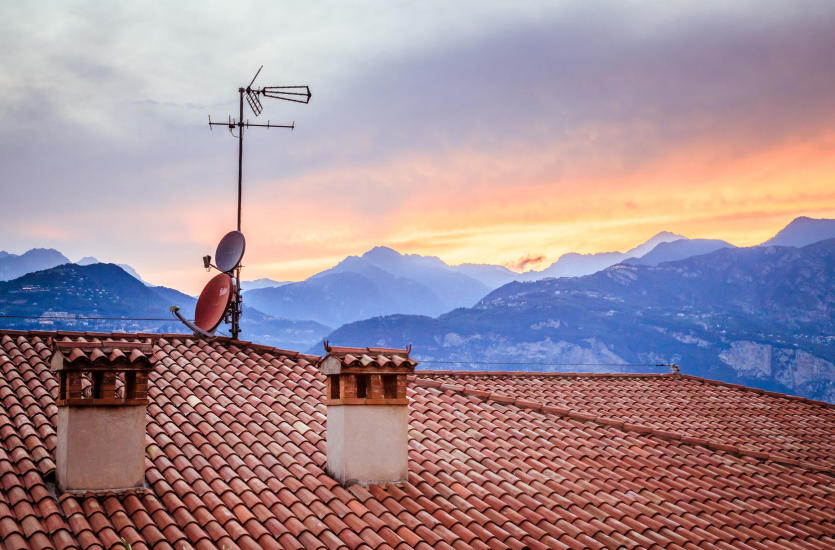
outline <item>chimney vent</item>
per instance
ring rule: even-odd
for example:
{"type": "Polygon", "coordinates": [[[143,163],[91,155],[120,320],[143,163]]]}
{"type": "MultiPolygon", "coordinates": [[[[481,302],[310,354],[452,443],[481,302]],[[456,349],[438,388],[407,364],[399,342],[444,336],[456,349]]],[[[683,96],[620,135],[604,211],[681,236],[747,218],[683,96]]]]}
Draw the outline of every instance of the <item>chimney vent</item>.
{"type": "Polygon", "coordinates": [[[327,466],[329,474],[344,484],[359,483],[363,485],[405,481],[408,475],[408,402],[406,396],[407,376],[413,373],[417,362],[409,357],[410,348],[405,349],[332,347],[325,342],[326,355],[317,365],[327,378],[326,400],[327,408],[327,466]]]}
{"type": "Polygon", "coordinates": [[[66,340],[53,342],[52,369],[57,372],[59,379],[56,458],[56,476],[59,489],[66,491],[108,491],[144,487],[145,423],[148,377],[153,364],[153,343],[149,340],[143,342],[66,340]]]}

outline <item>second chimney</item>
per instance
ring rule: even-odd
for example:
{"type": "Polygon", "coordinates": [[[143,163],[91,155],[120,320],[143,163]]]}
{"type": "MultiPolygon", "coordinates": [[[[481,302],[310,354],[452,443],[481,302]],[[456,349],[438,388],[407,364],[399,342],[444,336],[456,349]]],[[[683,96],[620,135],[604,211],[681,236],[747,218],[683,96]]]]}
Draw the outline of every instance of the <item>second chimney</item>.
{"type": "Polygon", "coordinates": [[[56,459],[56,479],[59,490],[75,492],[124,490],[144,487],[147,389],[147,383],[153,360],[153,346],[152,342],[96,341],[68,341],[54,341],[52,367],[59,377],[56,459]]]}
{"type": "Polygon", "coordinates": [[[408,475],[408,402],[406,396],[407,376],[413,373],[417,362],[409,358],[409,349],[331,347],[325,342],[326,355],[319,363],[320,371],[327,376],[327,468],[330,475],[344,484],[359,483],[363,485],[406,481],[408,475]]]}

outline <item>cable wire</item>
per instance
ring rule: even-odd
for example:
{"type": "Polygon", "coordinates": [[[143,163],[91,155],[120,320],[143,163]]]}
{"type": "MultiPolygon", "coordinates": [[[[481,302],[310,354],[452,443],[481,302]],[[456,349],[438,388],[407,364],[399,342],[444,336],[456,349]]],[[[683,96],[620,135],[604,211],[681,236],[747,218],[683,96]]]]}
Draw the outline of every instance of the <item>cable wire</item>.
{"type": "Polygon", "coordinates": [[[129,321],[176,321],[176,318],[140,318],[118,317],[98,317],[76,316],[40,316],[18,315],[10,315],[0,314],[0,318],[34,319],[76,320],[106,320],[129,321]]]}

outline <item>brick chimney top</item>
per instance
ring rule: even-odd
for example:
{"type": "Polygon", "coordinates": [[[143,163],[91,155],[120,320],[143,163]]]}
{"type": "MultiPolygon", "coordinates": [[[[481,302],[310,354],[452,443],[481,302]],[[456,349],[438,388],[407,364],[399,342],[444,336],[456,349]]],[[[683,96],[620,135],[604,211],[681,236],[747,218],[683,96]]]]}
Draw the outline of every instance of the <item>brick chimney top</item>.
{"type": "Polygon", "coordinates": [[[326,400],[327,408],[327,471],[336,479],[345,484],[398,483],[408,478],[408,419],[407,376],[414,372],[417,362],[409,357],[411,346],[404,349],[334,347],[325,342],[326,355],[316,365],[327,378],[326,400]]]}
{"type": "Polygon", "coordinates": [[[328,405],[406,405],[406,376],[414,372],[417,362],[409,357],[411,346],[403,349],[385,348],[363,348],[330,346],[326,340],[324,344],[327,353],[319,362],[317,366],[328,378],[328,405]]]}
{"type": "Polygon", "coordinates": [[[103,341],[65,340],[53,342],[52,369],[59,374],[59,393],[56,406],[79,405],[145,405],[147,401],[147,376],[155,361],[152,341],[148,340],[131,342],[107,340],[103,341]]]}
{"type": "Polygon", "coordinates": [[[140,488],[144,486],[145,418],[149,375],[155,361],[152,341],[95,340],[91,341],[66,339],[53,341],[52,369],[58,374],[56,468],[57,485],[61,490],[70,492],[111,491],[140,488]]]}
{"type": "Polygon", "coordinates": [[[53,341],[53,366],[58,357],[65,364],[80,364],[127,363],[131,364],[142,363],[149,364],[153,363],[153,344],[150,340],[129,342],[130,341],[95,340],[91,341],[66,339],[53,341]]]}

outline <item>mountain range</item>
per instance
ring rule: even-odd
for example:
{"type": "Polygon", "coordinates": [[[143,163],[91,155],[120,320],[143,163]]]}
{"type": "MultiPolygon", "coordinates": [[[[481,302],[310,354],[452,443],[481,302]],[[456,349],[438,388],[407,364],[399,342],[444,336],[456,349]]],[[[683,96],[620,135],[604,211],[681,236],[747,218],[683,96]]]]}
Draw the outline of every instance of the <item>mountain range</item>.
{"type": "MultiPolygon", "coordinates": [[[[760,247],[738,248],[722,240],[687,239],[665,231],[629,251],[584,255],[567,253],[543,271],[518,273],[501,266],[485,264],[448,265],[438,258],[403,254],[379,246],[360,256],[350,256],[335,266],[300,282],[288,283],[264,279],[244,283],[243,338],[291,349],[320,351],[318,343],[325,337],[341,344],[399,346],[410,342],[424,359],[466,361],[476,367],[486,360],[530,359],[532,363],[566,362],[619,363],[681,361],[684,371],[833,400],[832,307],[831,252],[825,245],[803,246],[835,236],[835,220],[797,219],[760,247]],[[587,273],[560,278],[547,277],[548,273],[587,273]],[[611,286],[613,280],[628,281],[635,277],[634,285],[611,286]],[[787,268],[795,263],[800,271],[787,268]]],[[[113,264],[71,265],[63,254],[53,249],[35,249],[19,256],[0,251],[0,274],[11,276],[29,268],[35,270],[0,285],[0,314],[6,327],[113,331],[183,331],[182,325],[167,316],[170,304],[192,313],[196,299],[171,288],[144,285],[138,275],[113,264]],[[150,320],[81,319],[77,317],[142,317],[150,320]],[[25,319],[11,316],[51,316],[47,319],[25,319]]]]}
{"type": "Polygon", "coordinates": [[[626,258],[622,263],[651,266],[658,265],[665,262],[681,260],[694,256],[706,254],[724,248],[734,248],[734,245],[722,240],[702,239],[688,239],[685,238],[672,241],[662,242],[647,253],[641,256],[626,258]]]}
{"type": "Polygon", "coordinates": [[[0,251],[0,281],[10,280],[32,272],[50,268],[62,264],[69,263],[69,259],[55,249],[35,248],[20,255],[9,253],[5,251],[0,251]]]}
{"type": "Polygon", "coordinates": [[[801,248],[772,246],[720,249],[710,253],[656,265],[618,264],[589,276],[510,283],[488,294],[473,307],[457,309],[438,317],[401,315],[373,318],[345,325],[328,335],[328,340],[343,345],[368,345],[397,348],[410,343],[427,368],[435,366],[434,361],[457,361],[456,368],[520,370],[519,363],[532,363],[527,370],[552,370],[536,364],[574,363],[573,370],[630,370],[629,364],[643,364],[633,370],[646,370],[646,365],[675,362],[681,365],[682,372],[835,402],[835,238],[801,248]]]}
{"type": "Polygon", "coordinates": [[[765,241],[761,246],[787,246],[800,247],[830,238],[835,238],[835,219],[816,219],[803,216],[796,218],[769,240],[765,241]]]}
{"type": "MultiPolygon", "coordinates": [[[[85,266],[68,263],[51,268],[27,274],[11,281],[0,282],[0,312],[4,317],[3,328],[93,331],[156,332],[181,333],[188,330],[169,313],[169,306],[177,305],[189,316],[194,310],[196,298],[170,288],[146,286],[118,265],[97,263],[85,266]],[[26,318],[31,316],[39,316],[44,318],[26,318]]],[[[245,305],[241,327],[247,339],[291,350],[309,348],[331,329],[313,321],[278,319],[245,305]]]]}
{"type": "Polygon", "coordinates": [[[436,257],[400,253],[388,247],[378,246],[359,256],[349,256],[333,267],[300,282],[250,289],[245,294],[246,302],[269,314],[292,319],[311,319],[323,324],[335,326],[370,317],[400,313],[436,316],[459,307],[470,307],[492,290],[515,280],[535,280],[556,276],[577,276],[598,271],[628,258],[652,252],[656,247],[674,240],[677,244],[664,253],[687,256],[689,240],[665,231],[625,253],[617,252],[585,255],[569,253],[542,271],[515,272],[503,266],[484,264],[466,264],[451,266],[436,257]]]}
{"type": "Polygon", "coordinates": [[[249,281],[241,281],[241,287],[243,291],[245,291],[263,288],[275,287],[282,286],[289,283],[289,281],[278,281],[268,278],[260,278],[255,280],[249,281]]]}
{"type": "Polygon", "coordinates": [[[645,242],[625,252],[609,252],[590,254],[567,253],[561,256],[558,260],[542,271],[529,271],[514,279],[526,281],[539,280],[548,277],[575,277],[591,274],[631,258],[639,258],[649,253],[659,245],[673,241],[686,240],[683,236],[664,231],[657,234],[645,242]]]}
{"type": "MultiPolygon", "coordinates": [[[[121,264],[116,264],[126,272],[133,277],[148,286],[153,286],[142,278],[136,270],[129,265],[119,263],[121,264]]],[[[102,263],[97,258],[90,256],[86,256],[75,262],[78,265],[83,266],[90,265],[98,263],[102,263]]]]}

